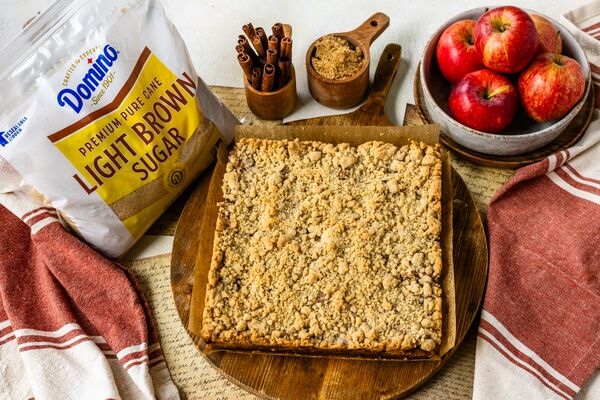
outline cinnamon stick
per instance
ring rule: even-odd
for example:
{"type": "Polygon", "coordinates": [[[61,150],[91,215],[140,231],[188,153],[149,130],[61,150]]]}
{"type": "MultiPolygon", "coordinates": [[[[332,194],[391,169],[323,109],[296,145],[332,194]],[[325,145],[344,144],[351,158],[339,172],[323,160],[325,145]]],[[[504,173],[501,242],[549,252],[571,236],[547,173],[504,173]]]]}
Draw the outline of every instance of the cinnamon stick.
{"type": "Polygon", "coordinates": [[[254,65],[259,63],[259,58],[255,52],[245,36],[243,35],[239,35],[238,38],[237,44],[243,46],[244,48],[245,53],[247,53],[250,57],[254,65]]]}
{"type": "Polygon", "coordinates": [[[279,77],[277,83],[279,87],[283,87],[288,81],[291,74],[291,63],[290,59],[284,56],[278,56],[278,63],[279,77]]]}
{"type": "Polygon", "coordinates": [[[275,67],[271,64],[268,63],[264,66],[261,86],[261,90],[264,92],[268,92],[272,90],[273,88],[274,81],[275,75],[275,67]]]}
{"type": "Polygon", "coordinates": [[[244,73],[247,80],[251,81],[252,77],[253,69],[253,65],[249,55],[245,53],[239,53],[237,57],[239,63],[244,73]]]}
{"type": "Polygon", "coordinates": [[[272,28],[273,35],[279,39],[277,40],[281,40],[284,36],[283,28],[283,24],[282,24],[278,22],[273,25],[272,28]]]}
{"type": "Polygon", "coordinates": [[[257,36],[255,36],[252,40],[252,44],[254,48],[259,56],[260,57],[265,57],[266,53],[265,50],[262,45],[261,39],[257,36]]]}
{"type": "Polygon", "coordinates": [[[288,24],[283,24],[283,29],[284,37],[288,37],[291,38],[292,36],[292,26],[288,24]]]}
{"type": "Polygon", "coordinates": [[[272,64],[273,66],[277,65],[277,60],[278,54],[276,50],[269,48],[266,52],[266,63],[268,64],[272,64]]]}
{"type": "Polygon", "coordinates": [[[266,50],[268,47],[268,39],[264,29],[261,27],[257,27],[255,31],[256,31],[256,34],[260,39],[262,47],[266,50]]]}
{"type": "Polygon", "coordinates": [[[288,37],[284,37],[281,41],[281,49],[280,54],[283,56],[288,57],[291,61],[292,55],[292,39],[288,37]]]}
{"type": "Polygon", "coordinates": [[[254,89],[261,91],[271,91],[283,86],[290,80],[292,66],[291,61],[292,51],[291,26],[277,22],[272,27],[273,34],[267,37],[265,30],[261,27],[255,27],[250,22],[242,26],[245,35],[239,35],[235,49],[237,54],[238,61],[243,71],[244,76],[254,89]]]}
{"type": "Polygon", "coordinates": [[[261,76],[262,72],[261,68],[255,66],[252,70],[251,81],[251,85],[254,89],[259,90],[261,89],[261,76]]]}
{"type": "Polygon", "coordinates": [[[243,46],[246,52],[246,53],[250,54],[251,49],[249,44],[248,41],[244,35],[239,35],[238,37],[237,44],[243,46]]]}
{"type": "Polygon", "coordinates": [[[268,38],[268,47],[269,49],[273,49],[277,51],[279,51],[279,42],[278,38],[273,35],[270,35],[268,38]]]}
{"type": "Polygon", "coordinates": [[[243,25],[242,29],[251,42],[256,35],[256,34],[255,30],[252,24],[253,23],[248,23],[244,25],[243,25]]]}

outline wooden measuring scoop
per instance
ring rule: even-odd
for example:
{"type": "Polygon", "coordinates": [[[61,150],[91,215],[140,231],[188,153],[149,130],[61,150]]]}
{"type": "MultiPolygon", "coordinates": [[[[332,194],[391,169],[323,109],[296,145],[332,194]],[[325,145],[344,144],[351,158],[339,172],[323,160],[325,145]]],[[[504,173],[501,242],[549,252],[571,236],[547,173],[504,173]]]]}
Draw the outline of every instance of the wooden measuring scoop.
{"type": "Polygon", "coordinates": [[[353,47],[361,49],[364,59],[362,66],[355,75],[345,79],[336,80],[327,78],[317,73],[312,65],[312,59],[316,51],[316,44],[322,37],[314,41],[309,47],[306,56],[307,79],[310,93],[319,103],[332,108],[344,109],[354,106],[361,102],[368,90],[369,84],[370,48],[371,43],[389,26],[390,20],[386,14],[379,12],[372,16],[355,29],[348,32],[336,33],[332,35],[347,40],[353,47]]]}
{"type": "Polygon", "coordinates": [[[393,125],[391,121],[385,116],[384,111],[385,99],[391,87],[397,72],[401,59],[401,46],[397,44],[391,43],[386,46],[381,55],[376,69],[371,91],[369,96],[362,106],[353,112],[337,115],[315,117],[307,119],[288,122],[284,125],[369,125],[386,126],[393,125]]]}

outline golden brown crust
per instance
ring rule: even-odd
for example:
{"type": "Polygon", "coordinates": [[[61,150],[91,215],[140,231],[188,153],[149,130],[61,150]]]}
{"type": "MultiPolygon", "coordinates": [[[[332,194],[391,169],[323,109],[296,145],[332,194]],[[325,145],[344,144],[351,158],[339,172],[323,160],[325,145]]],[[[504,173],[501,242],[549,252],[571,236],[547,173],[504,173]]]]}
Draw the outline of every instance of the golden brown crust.
{"type": "Polygon", "coordinates": [[[429,354],[437,348],[441,339],[441,289],[439,283],[441,271],[441,160],[438,148],[416,142],[399,148],[389,143],[369,142],[357,147],[316,142],[241,139],[231,151],[223,180],[224,201],[220,204],[207,290],[201,335],[205,341],[221,347],[340,352],[351,350],[355,354],[382,353],[388,355],[429,354]]]}

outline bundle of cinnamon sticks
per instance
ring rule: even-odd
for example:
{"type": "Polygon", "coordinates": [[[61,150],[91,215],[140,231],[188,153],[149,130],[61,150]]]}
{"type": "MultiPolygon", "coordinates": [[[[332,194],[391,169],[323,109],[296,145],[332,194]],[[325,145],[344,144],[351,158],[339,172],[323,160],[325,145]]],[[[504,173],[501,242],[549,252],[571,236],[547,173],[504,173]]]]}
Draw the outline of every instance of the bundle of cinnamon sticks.
{"type": "Polygon", "coordinates": [[[245,35],[239,35],[236,46],[237,58],[247,80],[254,89],[265,92],[274,91],[284,86],[290,79],[292,68],[292,49],[291,26],[277,22],[272,27],[272,35],[268,36],[262,27],[253,27],[252,23],[245,24],[242,28],[245,35]]]}

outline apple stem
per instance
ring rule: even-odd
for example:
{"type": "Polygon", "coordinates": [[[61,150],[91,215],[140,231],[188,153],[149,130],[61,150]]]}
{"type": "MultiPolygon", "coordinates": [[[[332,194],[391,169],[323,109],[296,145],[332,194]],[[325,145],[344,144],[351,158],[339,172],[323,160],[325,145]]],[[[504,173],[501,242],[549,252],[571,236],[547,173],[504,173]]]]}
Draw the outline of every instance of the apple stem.
{"type": "Polygon", "coordinates": [[[510,85],[504,85],[499,87],[490,93],[489,92],[486,96],[485,95],[486,99],[490,99],[498,95],[508,91],[510,90],[510,85]]]}
{"type": "Polygon", "coordinates": [[[467,34],[465,38],[465,41],[470,45],[474,45],[474,36],[471,34],[467,34]]]}
{"type": "Polygon", "coordinates": [[[560,31],[558,30],[557,30],[555,39],[554,60],[556,64],[561,65],[562,65],[561,57],[560,56],[558,44],[559,44],[560,31]]]}
{"type": "Polygon", "coordinates": [[[496,31],[502,33],[506,31],[509,26],[510,25],[499,20],[495,20],[497,21],[493,21],[493,25],[496,31]]]}

